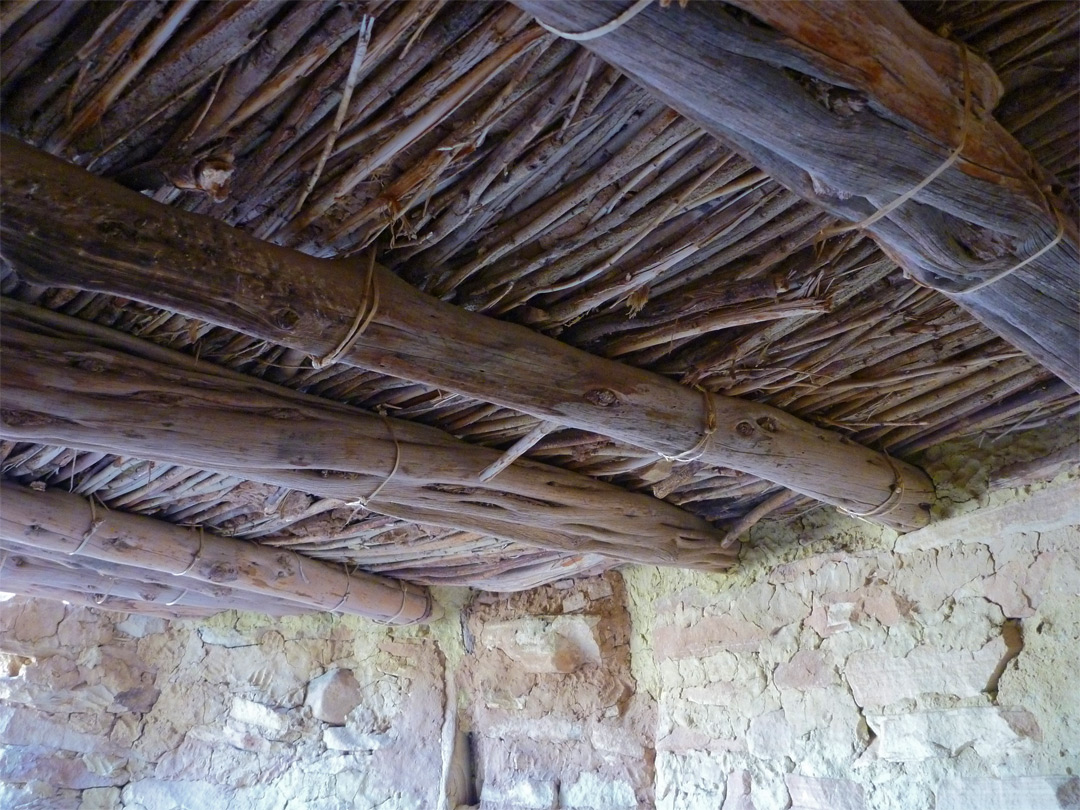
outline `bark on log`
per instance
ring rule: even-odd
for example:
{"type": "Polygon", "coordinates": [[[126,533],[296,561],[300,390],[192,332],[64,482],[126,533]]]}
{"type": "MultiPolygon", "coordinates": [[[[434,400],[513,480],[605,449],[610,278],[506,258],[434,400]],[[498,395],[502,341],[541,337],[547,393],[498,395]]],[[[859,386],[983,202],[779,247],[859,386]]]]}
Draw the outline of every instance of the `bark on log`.
{"type": "MultiPolygon", "coordinates": [[[[923,29],[895,2],[786,2],[731,0],[777,30],[739,19],[726,4],[711,2],[664,10],[654,3],[608,33],[582,44],[665,102],[731,146],[803,198],[855,223],[863,220],[912,189],[942,166],[967,132],[959,158],[910,200],[867,228],[884,251],[917,280],[941,291],[992,329],[1080,390],[1080,253],[1075,210],[1052,191],[1058,184],[990,114],[1001,88],[989,67],[974,55],[923,29]],[[1059,236],[1061,241],[1023,267],[1016,268],[1059,236]],[[965,116],[965,97],[971,94],[971,112],[965,116]],[[977,291],[975,286],[1006,273],[977,291]]],[[[592,30],[619,16],[627,3],[566,0],[514,0],[515,4],[550,26],[569,33],[592,30]]]]}
{"type": "Polygon", "coordinates": [[[78,496],[56,491],[38,492],[6,482],[0,485],[0,538],[50,550],[143,569],[174,577],[182,588],[187,580],[197,580],[260,596],[262,601],[285,600],[310,609],[346,613],[398,624],[424,622],[430,617],[434,603],[426,588],[403,581],[357,572],[350,575],[346,570],[287,551],[220,537],[194,528],[184,528],[149,517],[108,510],[78,496]]]}
{"type": "Polygon", "coordinates": [[[352,502],[372,500],[369,509],[408,520],[471,531],[559,551],[601,553],[618,560],[714,570],[730,567],[736,555],[720,546],[723,535],[703,520],[669,503],[565,470],[529,461],[517,461],[491,482],[479,482],[478,474],[501,457],[497,450],[468,445],[432,427],[374,416],[207,364],[126,335],[4,299],[0,341],[4,354],[4,384],[0,389],[0,436],[183,464],[352,502]]]}
{"type": "MultiPolygon", "coordinates": [[[[0,226],[2,254],[26,279],[49,285],[112,293],[211,322],[322,358],[339,345],[366,299],[362,267],[352,260],[321,260],[257,240],[220,222],[163,206],[5,136],[0,226]]],[[[681,454],[699,443],[709,414],[701,393],[659,375],[598,358],[518,326],[465,311],[426,296],[381,267],[375,267],[380,304],[372,322],[341,359],[345,363],[428,384],[513,408],[559,424],[592,431],[667,455],[681,454]]],[[[904,531],[927,524],[933,491],[929,478],[917,468],[853,443],[837,433],[819,429],[772,407],[715,395],[716,429],[700,455],[703,462],[743,470],[814,498],[861,513],[891,506],[873,519],[904,531]]]]}

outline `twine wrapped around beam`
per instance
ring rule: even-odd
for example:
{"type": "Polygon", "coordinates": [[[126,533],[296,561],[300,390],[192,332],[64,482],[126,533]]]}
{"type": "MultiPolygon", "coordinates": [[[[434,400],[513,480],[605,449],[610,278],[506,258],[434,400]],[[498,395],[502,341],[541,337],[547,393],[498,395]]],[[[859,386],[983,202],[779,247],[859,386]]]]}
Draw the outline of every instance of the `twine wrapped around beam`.
{"type": "Polygon", "coordinates": [[[580,42],[593,40],[612,32],[632,19],[650,4],[653,0],[637,0],[634,4],[607,23],[591,29],[580,32],[568,32],[560,30],[537,19],[538,24],[546,30],[570,41],[580,42]]]}
{"type": "Polygon", "coordinates": [[[658,454],[666,461],[677,463],[688,463],[698,459],[707,451],[709,443],[717,428],[717,417],[713,395],[699,385],[693,386],[701,392],[705,401],[706,411],[706,419],[704,428],[701,436],[694,446],[684,452],[674,455],[658,454]]]}
{"type": "Polygon", "coordinates": [[[371,247],[368,263],[363,281],[363,290],[356,314],[348,332],[339,344],[322,358],[310,357],[312,366],[316,369],[323,369],[339,361],[349,350],[370,324],[378,311],[379,301],[379,288],[374,274],[376,250],[371,247]]]}

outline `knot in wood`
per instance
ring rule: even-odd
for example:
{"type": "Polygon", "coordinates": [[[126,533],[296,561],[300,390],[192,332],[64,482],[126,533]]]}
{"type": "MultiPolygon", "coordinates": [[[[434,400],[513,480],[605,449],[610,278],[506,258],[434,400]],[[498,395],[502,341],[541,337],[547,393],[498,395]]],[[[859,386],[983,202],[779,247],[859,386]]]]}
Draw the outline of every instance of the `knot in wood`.
{"type": "Polygon", "coordinates": [[[239,574],[236,566],[222,562],[212,565],[205,573],[205,578],[214,583],[232,582],[239,578],[239,574]]]}
{"type": "Polygon", "coordinates": [[[104,373],[107,369],[107,365],[99,359],[84,357],[73,361],[72,366],[81,370],[88,371],[94,373],[104,373]]]}
{"type": "Polygon", "coordinates": [[[779,428],[777,421],[772,416],[764,416],[766,417],[761,417],[756,420],[757,424],[764,430],[769,433],[775,433],[779,428]]]}
{"type": "Polygon", "coordinates": [[[288,332],[293,330],[300,321],[300,317],[298,313],[288,308],[283,308],[274,311],[270,316],[271,321],[274,326],[280,330],[288,332]]]}
{"type": "Polygon", "coordinates": [[[745,420],[737,423],[735,427],[736,432],[740,437],[748,438],[754,435],[755,431],[755,426],[750,422],[745,420]]]}
{"type": "Polygon", "coordinates": [[[615,404],[618,400],[617,394],[609,389],[603,388],[590,389],[585,393],[584,397],[589,403],[603,407],[608,407],[615,404]]]}
{"type": "Polygon", "coordinates": [[[5,424],[11,427],[34,426],[41,426],[55,424],[57,420],[47,415],[29,411],[13,410],[0,410],[0,419],[5,424]]]}

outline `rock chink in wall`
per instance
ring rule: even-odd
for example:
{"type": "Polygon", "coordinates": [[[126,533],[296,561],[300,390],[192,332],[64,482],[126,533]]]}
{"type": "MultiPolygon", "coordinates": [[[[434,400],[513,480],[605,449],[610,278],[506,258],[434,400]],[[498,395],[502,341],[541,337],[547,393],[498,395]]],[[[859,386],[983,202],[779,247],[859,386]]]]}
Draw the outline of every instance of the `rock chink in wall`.
{"type": "Polygon", "coordinates": [[[833,549],[748,558],[740,571],[723,576],[642,567],[505,596],[439,591],[446,615],[428,628],[392,628],[324,614],[283,620],[228,612],[208,621],[171,623],[17,598],[0,604],[0,808],[170,810],[225,807],[240,810],[444,810],[479,806],[487,810],[630,810],[1044,810],[1080,806],[1080,481],[1065,475],[1049,488],[997,499],[905,537],[882,536],[847,518],[826,532],[833,549]]]}

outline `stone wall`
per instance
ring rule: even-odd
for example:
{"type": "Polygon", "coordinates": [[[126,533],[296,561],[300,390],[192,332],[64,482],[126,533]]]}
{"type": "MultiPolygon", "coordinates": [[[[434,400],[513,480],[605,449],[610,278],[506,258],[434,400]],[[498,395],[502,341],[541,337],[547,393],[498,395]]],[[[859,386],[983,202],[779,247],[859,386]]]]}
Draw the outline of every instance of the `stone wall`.
{"type": "Polygon", "coordinates": [[[452,810],[457,804],[493,810],[628,810],[1043,810],[1080,807],[1080,484],[1066,475],[1050,488],[965,499],[958,473],[948,519],[904,538],[825,511],[757,537],[738,571],[723,577],[643,567],[506,596],[437,591],[446,616],[429,627],[388,629],[359,619],[322,615],[280,620],[229,612],[206,622],[162,622],[15,598],[0,607],[0,807],[159,810],[186,808],[452,810]]]}
{"type": "MultiPolygon", "coordinates": [[[[726,579],[641,568],[627,573],[635,626],[645,629],[636,646],[635,674],[658,701],[656,805],[664,810],[780,810],[1039,810],[1080,806],[1080,530],[1080,485],[1068,482],[1032,496],[950,519],[877,548],[823,553],[776,564],[766,559],[726,579]]],[[[859,527],[837,523],[830,533],[834,544],[859,527]]]]}
{"type": "Polygon", "coordinates": [[[0,808],[169,810],[185,807],[265,810],[343,808],[436,808],[441,790],[441,731],[445,716],[442,644],[417,632],[387,631],[363,620],[325,615],[277,620],[228,612],[206,622],[166,622],[63,606],[57,602],[14,599],[0,606],[0,648],[3,652],[0,682],[0,808]]]}

